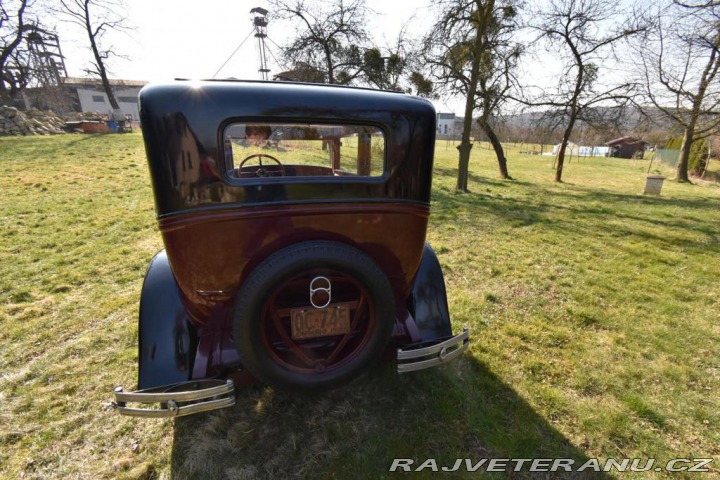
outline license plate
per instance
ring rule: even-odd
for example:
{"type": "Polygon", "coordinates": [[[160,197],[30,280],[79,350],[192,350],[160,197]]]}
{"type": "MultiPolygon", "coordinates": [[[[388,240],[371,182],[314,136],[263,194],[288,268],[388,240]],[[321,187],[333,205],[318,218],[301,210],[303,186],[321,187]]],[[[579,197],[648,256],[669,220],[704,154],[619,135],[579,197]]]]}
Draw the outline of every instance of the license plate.
{"type": "Polygon", "coordinates": [[[311,338],[346,334],[350,332],[350,310],[348,304],[336,304],[320,309],[313,308],[305,309],[291,309],[291,322],[292,338],[297,340],[311,338]]]}

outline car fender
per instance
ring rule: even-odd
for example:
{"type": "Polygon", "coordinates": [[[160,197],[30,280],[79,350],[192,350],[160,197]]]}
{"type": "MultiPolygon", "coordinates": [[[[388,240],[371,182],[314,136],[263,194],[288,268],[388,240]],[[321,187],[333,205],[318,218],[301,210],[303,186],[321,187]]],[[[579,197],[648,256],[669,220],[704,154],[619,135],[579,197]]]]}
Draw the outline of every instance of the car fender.
{"type": "Polygon", "coordinates": [[[412,293],[408,303],[408,308],[419,331],[422,342],[434,341],[452,336],[452,332],[443,272],[438,259],[431,246],[426,242],[421,262],[413,287],[412,293]]]}
{"type": "Polygon", "coordinates": [[[186,381],[190,379],[191,367],[191,335],[192,327],[180,296],[165,250],[161,250],[152,260],[145,276],[141,294],[139,316],[139,369],[138,388],[144,389],[186,381]]]}

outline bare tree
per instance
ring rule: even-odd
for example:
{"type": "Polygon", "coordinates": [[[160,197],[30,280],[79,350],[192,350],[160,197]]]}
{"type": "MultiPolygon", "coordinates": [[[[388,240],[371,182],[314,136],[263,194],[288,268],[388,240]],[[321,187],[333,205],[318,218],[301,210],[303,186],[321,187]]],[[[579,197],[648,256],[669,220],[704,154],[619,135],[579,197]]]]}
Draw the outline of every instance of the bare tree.
{"type": "Polygon", "coordinates": [[[562,110],[567,120],[557,157],[555,181],[561,182],[566,148],[578,120],[593,113],[601,112],[598,106],[628,102],[632,84],[624,82],[611,85],[599,81],[602,65],[614,56],[614,45],[621,40],[640,32],[642,28],[628,23],[628,13],[622,9],[620,0],[550,0],[546,8],[535,15],[531,25],[540,33],[539,38],[545,40],[548,51],[556,54],[560,50],[563,61],[563,70],[554,92],[544,92],[528,104],[562,110]]]}
{"type": "Polygon", "coordinates": [[[100,78],[105,92],[114,111],[120,111],[119,106],[110,84],[108,76],[107,63],[110,58],[119,56],[111,45],[103,45],[103,40],[107,32],[114,30],[119,31],[128,30],[126,18],[120,13],[127,10],[121,0],[58,0],[59,5],[56,11],[62,18],[81,28],[86,32],[94,60],[91,67],[85,71],[100,78]]]}
{"type": "Polygon", "coordinates": [[[473,145],[470,139],[474,111],[481,110],[477,123],[490,142],[496,154],[501,178],[510,178],[502,145],[494,129],[494,124],[502,106],[508,98],[508,93],[515,83],[514,72],[521,51],[519,45],[512,40],[512,34],[516,30],[517,4],[516,0],[443,0],[437,4],[439,19],[424,39],[424,59],[439,89],[445,93],[465,97],[464,124],[459,149],[459,165],[456,190],[467,191],[467,187],[470,153],[473,145]]]}
{"type": "Polygon", "coordinates": [[[663,115],[683,127],[683,141],[675,177],[679,181],[689,181],[688,170],[692,143],[720,131],[720,86],[718,73],[720,68],[720,5],[717,1],[700,4],[683,4],[678,2],[664,7],[658,11],[656,28],[648,31],[641,39],[643,49],[639,47],[646,99],[663,115]]]}
{"type": "Polygon", "coordinates": [[[544,146],[555,137],[556,139],[556,132],[561,126],[564,120],[564,114],[555,110],[546,110],[537,115],[537,119],[534,123],[534,132],[535,136],[534,141],[540,144],[540,154],[544,153],[544,146]]]}
{"type": "Polygon", "coordinates": [[[295,36],[283,49],[283,56],[288,67],[292,68],[286,77],[300,80],[343,85],[358,84],[385,90],[403,91],[431,97],[432,85],[419,71],[413,41],[407,36],[407,28],[403,25],[393,45],[382,47],[373,45],[365,26],[368,11],[363,0],[346,1],[336,0],[330,4],[308,4],[303,0],[274,0],[274,6],[279,17],[296,22],[297,27],[295,36]]]}
{"type": "Polygon", "coordinates": [[[369,38],[366,28],[367,22],[366,18],[367,12],[364,0],[335,0],[327,4],[309,3],[304,0],[274,0],[272,4],[277,15],[281,18],[298,21],[295,38],[283,48],[283,56],[289,65],[303,64],[323,73],[326,83],[335,84],[348,84],[363,74],[363,49],[359,46],[367,42],[369,38]]]}
{"type": "Polygon", "coordinates": [[[16,2],[0,2],[0,102],[8,102],[18,94],[29,82],[29,70],[26,52],[22,47],[31,26],[26,18],[29,0],[20,0],[16,2]]]}
{"type": "Polygon", "coordinates": [[[720,6],[720,1],[716,0],[711,0],[706,2],[694,3],[690,3],[673,0],[676,5],[682,6],[688,8],[707,8],[716,7],[720,6]]]}

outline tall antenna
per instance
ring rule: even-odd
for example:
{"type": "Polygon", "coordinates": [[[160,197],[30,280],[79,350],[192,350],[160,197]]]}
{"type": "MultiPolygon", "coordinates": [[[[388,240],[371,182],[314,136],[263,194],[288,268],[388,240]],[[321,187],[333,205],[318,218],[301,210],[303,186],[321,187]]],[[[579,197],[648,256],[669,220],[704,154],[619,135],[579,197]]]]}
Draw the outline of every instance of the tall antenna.
{"type": "Polygon", "coordinates": [[[255,36],[258,40],[257,46],[258,48],[259,62],[260,66],[258,71],[262,80],[268,80],[270,70],[267,66],[267,48],[264,40],[267,38],[267,29],[268,21],[266,17],[268,10],[258,7],[251,9],[250,13],[253,17],[252,20],[255,32],[255,36]]]}

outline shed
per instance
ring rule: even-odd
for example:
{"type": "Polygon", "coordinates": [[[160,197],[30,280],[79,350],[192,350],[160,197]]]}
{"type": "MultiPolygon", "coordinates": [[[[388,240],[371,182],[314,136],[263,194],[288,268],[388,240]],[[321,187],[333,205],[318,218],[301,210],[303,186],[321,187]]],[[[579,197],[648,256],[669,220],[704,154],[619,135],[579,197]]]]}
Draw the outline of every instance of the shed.
{"type": "Polygon", "coordinates": [[[610,149],[608,156],[619,158],[632,158],[641,157],[648,142],[646,142],[631,136],[626,136],[618,138],[606,142],[610,149]]]}

